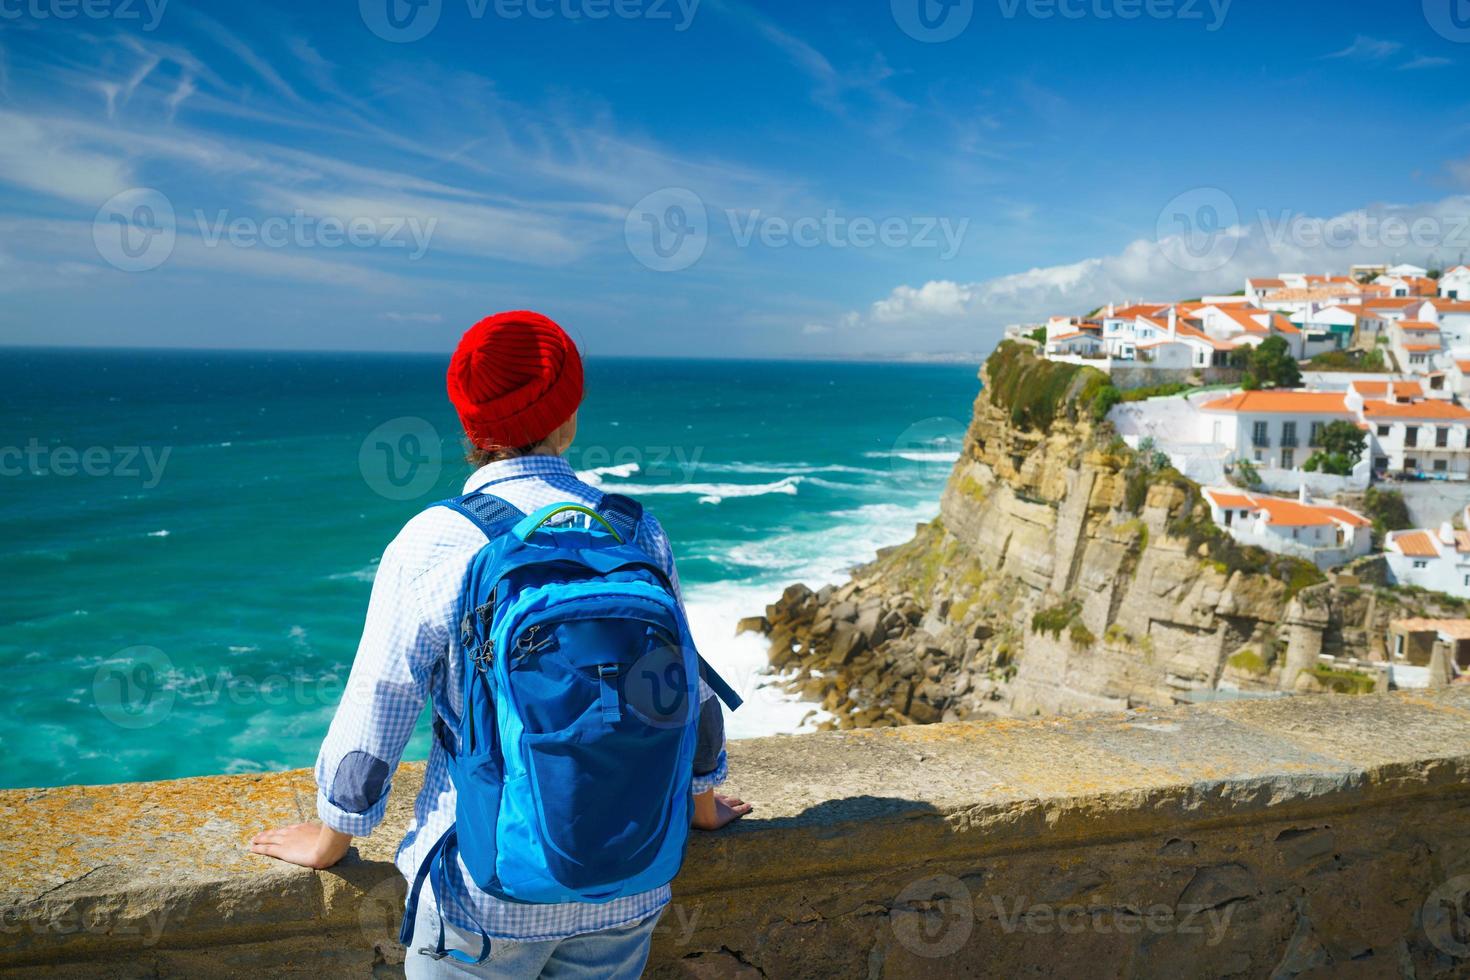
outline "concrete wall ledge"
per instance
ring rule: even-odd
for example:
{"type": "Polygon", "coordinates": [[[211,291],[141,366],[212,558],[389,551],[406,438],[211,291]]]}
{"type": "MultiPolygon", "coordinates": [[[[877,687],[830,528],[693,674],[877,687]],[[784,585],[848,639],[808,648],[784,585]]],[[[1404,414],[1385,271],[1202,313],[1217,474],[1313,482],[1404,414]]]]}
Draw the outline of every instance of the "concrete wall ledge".
{"type": "MultiPolygon", "coordinates": [[[[697,835],[657,938],[649,973],[659,977],[788,976],[1371,976],[1470,976],[1470,687],[1354,698],[1329,696],[1221,703],[1185,709],[766,738],[731,745],[732,789],[757,805],[757,814],[719,834],[697,835]]],[[[393,976],[404,956],[394,937],[403,888],[391,861],[423,772],[412,764],[397,775],[388,820],[340,865],[323,873],[290,868],[245,851],[255,829],[314,817],[314,789],[308,771],[0,792],[0,976],[393,976]]]]}

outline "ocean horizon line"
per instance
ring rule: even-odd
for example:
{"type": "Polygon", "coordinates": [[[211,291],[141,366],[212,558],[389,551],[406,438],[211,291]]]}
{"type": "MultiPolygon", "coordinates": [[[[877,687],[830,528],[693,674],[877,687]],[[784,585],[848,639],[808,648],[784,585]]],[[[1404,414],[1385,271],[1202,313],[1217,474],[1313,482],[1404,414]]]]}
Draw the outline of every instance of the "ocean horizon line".
{"type": "MultiPolygon", "coordinates": [[[[868,353],[845,356],[815,355],[788,355],[765,357],[750,354],[689,356],[662,354],[583,354],[588,360],[658,361],[700,363],[883,364],[898,366],[979,366],[988,355],[977,352],[908,352],[899,354],[868,353]]],[[[197,347],[142,345],[102,345],[0,344],[0,352],[55,353],[124,353],[281,355],[293,356],[316,355],[379,357],[409,357],[448,360],[451,351],[318,348],[226,347],[197,347]]]]}

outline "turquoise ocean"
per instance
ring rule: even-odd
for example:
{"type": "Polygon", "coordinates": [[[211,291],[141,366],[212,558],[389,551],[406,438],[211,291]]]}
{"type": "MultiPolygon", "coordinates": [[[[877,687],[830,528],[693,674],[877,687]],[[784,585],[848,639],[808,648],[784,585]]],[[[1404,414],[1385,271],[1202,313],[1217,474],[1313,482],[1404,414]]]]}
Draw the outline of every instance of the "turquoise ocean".
{"type": "MultiPolygon", "coordinates": [[[[420,355],[11,350],[0,351],[0,653],[8,697],[0,718],[0,787],[117,782],[310,766],[346,680],[379,554],[401,525],[423,506],[459,492],[470,471],[442,385],[446,358],[420,355]]],[[[734,738],[804,729],[814,706],[793,701],[772,687],[760,638],[733,635],[739,617],[759,613],[788,583],[827,584],[934,516],[978,388],[975,367],[849,363],[593,359],[587,364],[587,393],[570,462],[589,480],[639,497],[661,520],[673,541],[696,641],[749,702],[727,722],[734,738]]],[[[422,724],[405,757],[427,755],[427,726],[422,724]]]]}

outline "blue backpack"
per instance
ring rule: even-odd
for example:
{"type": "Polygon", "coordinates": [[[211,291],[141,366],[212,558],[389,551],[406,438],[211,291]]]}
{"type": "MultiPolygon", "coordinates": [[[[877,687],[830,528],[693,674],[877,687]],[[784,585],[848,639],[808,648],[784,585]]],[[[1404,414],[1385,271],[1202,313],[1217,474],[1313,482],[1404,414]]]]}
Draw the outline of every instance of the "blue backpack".
{"type": "Polygon", "coordinates": [[[476,964],[489,957],[490,939],[485,933],[479,960],[445,947],[442,903],[450,893],[445,876],[460,860],[477,887],[497,897],[528,903],[605,902],[668,884],[680,868],[690,828],[692,771],[700,709],[700,677],[733,711],[741,700],[698,655],[666,572],[637,543],[643,508],[630,498],[608,494],[595,510],[573,503],[548,505],[528,517],[498,497],[478,492],[441,503],[472,520],[489,539],[470,564],[459,602],[459,652],[463,665],[463,711],[456,724],[435,720],[457,796],[456,820],[430,850],[410,889],[400,940],[409,946],[423,884],[428,878],[440,905],[440,935],[430,954],[476,964]],[[589,528],[547,523],[567,511],[588,516],[589,528]]]}

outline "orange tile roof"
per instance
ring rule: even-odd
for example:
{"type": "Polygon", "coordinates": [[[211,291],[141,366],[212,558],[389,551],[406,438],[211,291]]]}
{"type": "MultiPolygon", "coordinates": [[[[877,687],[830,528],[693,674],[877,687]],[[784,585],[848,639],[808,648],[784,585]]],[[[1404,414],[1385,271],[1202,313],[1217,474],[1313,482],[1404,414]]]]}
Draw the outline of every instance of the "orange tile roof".
{"type": "Polygon", "coordinates": [[[1405,397],[1422,398],[1424,394],[1422,384],[1416,381],[1394,380],[1354,380],[1349,387],[1366,397],[1385,398],[1390,383],[1393,387],[1395,399],[1405,397]]]}
{"type": "Polygon", "coordinates": [[[1457,360],[1455,363],[1462,373],[1470,374],[1470,360],[1457,360]]]}
{"type": "Polygon", "coordinates": [[[1369,418],[1396,418],[1416,420],[1455,421],[1470,421],[1470,410],[1448,401],[1436,399],[1415,402],[1406,404],[1402,403],[1372,400],[1363,402],[1363,414],[1369,418]]]}
{"type": "Polygon", "coordinates": [[[1229,509],[1252,509],[1254,504],[1251,498],[1247,495],[1239,493],[1224,492],[1204,487],[1203,492],[1219,507],[1229,509]]]}
{"type": "Polygon", "coordinates": [[[1204,491],[1217,506],[1227,509],[1240,509],[1266,513],[1268,525],[1291,527],[1326,526],[1340,522],[1353,527],[1367,527],[1372,523],[1367,518],[1345,508],[1329,505],[1303,504],[1293,499],[1264,495],[1229,492],[1206,489],[1204,491]]]}
{"type": "Polygon", "coordinates": [[[1279,288],[1286,286],[1284,280],[1277,278],[1268,278],[1266,279],[1247,279],[1248,283],[1253,286],[1279,288]]]}
{"type": "Polygon", "coordinates": [[[1345,395],[1340,392],[1324,392],[1293,390],[1257,390],[1242,392],[1200,405],[1201,410],[1246,413],[1290,413],[1351,415],[1345,404],[1345,395]]]}
{"type": "Polygon", "coordinates": [[[1139,316],[1152,316],[1163,310],[1167,309],[1167,304],[1138,304],[1116,309],[1112,318],[1133,319],[1139,316]]]}
{"type": "Polygon", "coordinates": [[[1436,558],[1440,555],[1432,535],[1426,530],[1397,532],[1389,536],[1389,543],[1399,549],[1404,555],[1412,557],[1425,557],[1436,558]]]}
{"type": "Polygon", "coordinates": [[[1406,351],[1413,352],[1428,352],[1440,350],[1441,348],[1440,344],[1436,342],[1434,343],[1404,344],[1403,347],[1406,351]]]}
{"type": "Polygon", "coordinates": [[[1399,321],[1399,327],[1404,330],[1409,331],[1438,331],[1439,328],[1437,324],[1421,320],[1406,320],[1399,321]]]}

